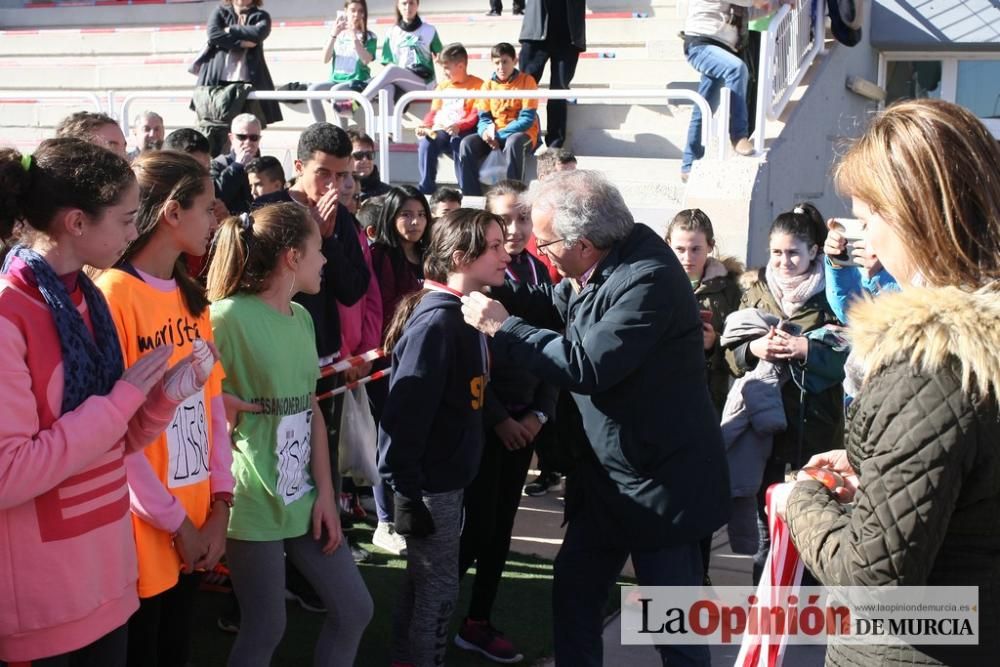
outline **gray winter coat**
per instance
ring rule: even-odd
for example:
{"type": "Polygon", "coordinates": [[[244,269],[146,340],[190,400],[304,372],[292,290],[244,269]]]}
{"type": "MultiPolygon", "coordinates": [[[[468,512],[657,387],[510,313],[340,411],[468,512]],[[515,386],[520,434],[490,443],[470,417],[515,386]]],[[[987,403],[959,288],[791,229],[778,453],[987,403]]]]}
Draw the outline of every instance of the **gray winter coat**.
{"type": "MultiPolygon", "coordinates": [[[[766,462],[772,452],[773,434],[784,431],[787,427],[781,389],[790,376],[787,362],[772,363],[762,360],[750,371],[735,381],[729,392],[723,412],[721,427],[729,465],[731,494],[735,498],[755,496],[759,490],[766,462]]],[[[748,337],[757,338],[768,333],[771,327],[779,324],[779,317],[758,309],[741,309],[728,316],[721,339],[722,346],[731,345],[748,337]]]]}

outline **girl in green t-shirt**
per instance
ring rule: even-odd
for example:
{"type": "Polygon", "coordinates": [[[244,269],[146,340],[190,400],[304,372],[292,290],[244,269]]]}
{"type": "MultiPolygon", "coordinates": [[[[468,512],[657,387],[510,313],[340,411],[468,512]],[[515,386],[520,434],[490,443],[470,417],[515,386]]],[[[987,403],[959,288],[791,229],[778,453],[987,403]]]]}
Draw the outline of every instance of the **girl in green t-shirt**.
{"type": "Polygon", "coordinates": [[[419,0],[396,0],[397,23],[388,30],[382,46],[381,63],[385,66],[381,73],[370,82],[363,92],[367,98],[373,100],[381,89],[389,89],[388,108],[381,111],[390,115],[393,111],[394,87],[404,92],[433,89],[436,82],[434,64],[443,47],[435,27],[422,21],[418,14],[419,0]]]}
{"type": "Polygon", "coordinates": [[[334,496],[326,428],[315,394],[315,384],[320,375],[312,319],[304,308],[290,300],[297,292],[319,293],[324,259],[318,227],[303,206],[282,202],[222,222],[207,277],[213,332],[226,375],[222,388],[234,405],[238,400],[245,410],[229,420],[232,431],[235,486],[226,549],[234,589],[242,614],[241,627],[230,656],[230,664],[268,664],[285,628],[285,553],[308,580],[328,610],[315,650],[318,664],[353,664],[360,638],[372,614],[372,601],[343,538],[334,496]]]}
{"type": "MultiPolygon", "coordinates": [[[[375,58],[377,46],[377,36],[367,28],[368,10],[366,0],[346,0],[343,11],[339,12],[323,54],[323,64],[332,63],[332,71],[329,81],[314,83],[309,87],[309,91],[346,90],[363,91],[371,76],[369,65],[375,58]]],[[[308,104],[314,118],[318,123],[327,120],[322,100],[310,100],[308,104]]],[[[341,104],[350,111],[354,105],[349,101],[342,103],[334,103],[335,110],[341,104]]]]}

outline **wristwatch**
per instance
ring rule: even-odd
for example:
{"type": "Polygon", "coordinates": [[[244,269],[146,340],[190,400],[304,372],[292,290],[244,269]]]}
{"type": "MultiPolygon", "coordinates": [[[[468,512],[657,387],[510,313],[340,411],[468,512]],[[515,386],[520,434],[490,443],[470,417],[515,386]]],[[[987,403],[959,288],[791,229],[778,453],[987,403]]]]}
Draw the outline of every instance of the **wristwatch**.
{"type": "Polygon", "coordinates": [[[531,412],[536,416],[540,423],[543,427],[549,420],[549,418],[544,412],[535,410],[531,412]]]}

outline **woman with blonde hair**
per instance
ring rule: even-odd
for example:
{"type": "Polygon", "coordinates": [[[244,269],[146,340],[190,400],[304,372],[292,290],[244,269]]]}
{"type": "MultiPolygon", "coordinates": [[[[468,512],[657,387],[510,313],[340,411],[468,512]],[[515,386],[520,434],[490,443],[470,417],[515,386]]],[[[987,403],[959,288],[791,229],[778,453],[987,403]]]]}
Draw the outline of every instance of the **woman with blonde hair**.
{"type": "Polygon", "coordinates": [[[1000,299],[996,288],[1000,277],[1000,150],[994,137],[974,115],[959,106],[934,99],[895,104],[879,115],[836,168],[837,188],[852,199],[854,212],[866,229],[866,241],[903,289],[854,306],[850,312],[853,367],[859,368],[860,391],[847,412],[846,448],[817,455],[807,465],[831,469],[842,477],[831,490],[804,472],[791,488],[783,512],[806,567],[825,585],[884,586],[978,586],[978,645],[828,645],[827,665],[980,665],[992,663],[1000,647],[1000,474],[1000,299]]]}

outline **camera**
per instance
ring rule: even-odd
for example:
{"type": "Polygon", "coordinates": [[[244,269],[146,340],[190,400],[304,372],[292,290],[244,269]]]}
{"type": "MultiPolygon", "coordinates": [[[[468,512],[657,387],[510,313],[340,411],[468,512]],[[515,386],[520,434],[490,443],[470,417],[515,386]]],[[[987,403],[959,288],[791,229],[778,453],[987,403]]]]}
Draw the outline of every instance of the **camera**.
{"type": "Polygon", "coordinates": [[[843,267],[855,267],[859,266],[852,255],[856,242],[863,240],[864,236],[862,224],[859,220],[850,218],[835,218],[830,225],[832,231],[836,231],[844,236],[847,242],[844,252],[835,256],[830,256],[830,259],[833,264],[843,267]]]}

